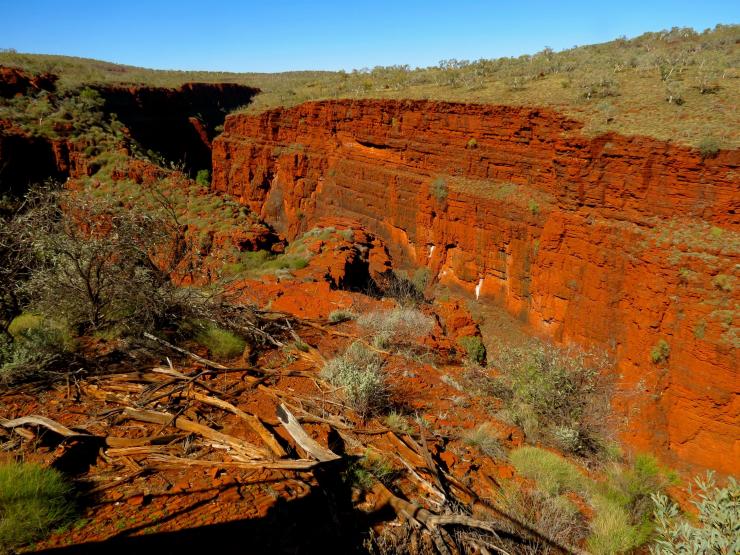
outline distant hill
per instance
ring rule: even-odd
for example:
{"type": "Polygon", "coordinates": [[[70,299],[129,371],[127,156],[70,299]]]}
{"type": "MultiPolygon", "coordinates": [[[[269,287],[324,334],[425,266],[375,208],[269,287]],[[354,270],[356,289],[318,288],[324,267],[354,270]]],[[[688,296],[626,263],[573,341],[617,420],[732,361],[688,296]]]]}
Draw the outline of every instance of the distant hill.
{"type": "Polygon", "coordinates": [[[60,75],[59,88],[70,89],[93,83],[151,84],[155,86],[174,87],[191,81],[237,83],[258,87],[263,91],[247,109],[255,112],[279,105],[289,106],[311,100],[334,98],[422,98],[466,102],[552,107],[585,123],[587,133],[600,133],[611,130],[626,134],[640,134],[697,146],[710,142],[724,148],[738,148],[740,144],[740,120],[737,109],[740,96],[740,25],[718,25],[701,33],[685,28],[647,33],[632,39],[623,39],[556,52],[546,49],[534,55],[472,61],[444,60],[437,66],[413,69],[407,66],[391,66],[345,72],[305,71],[277,73],[244,73],[153,70],[89,59],[61,56],[0,52],[0,65],[16,66],[34,72],[50,72],[60,75]]]}

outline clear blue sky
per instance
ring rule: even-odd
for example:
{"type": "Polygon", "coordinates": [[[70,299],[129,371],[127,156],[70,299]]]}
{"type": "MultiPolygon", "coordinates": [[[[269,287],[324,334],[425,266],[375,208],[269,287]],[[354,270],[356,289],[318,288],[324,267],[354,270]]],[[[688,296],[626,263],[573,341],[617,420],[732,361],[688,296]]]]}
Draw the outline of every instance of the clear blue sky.
{"type": "Polygon", "coordinates": [[[701,30],[719,23],[740,22],[740,0],[705,0],[519,1],[350,1],[218,1],[64,0],[0,0],[0,48],[14,48],[21,52],[64,54],[161,69],[199,69],[237,71],[279,71],[299,69],[348,69],[396,64],[427,66],[446,58],[474,59],[535,53],[547,45],[555,50],[678,26],[689,26],[701,30]]]}

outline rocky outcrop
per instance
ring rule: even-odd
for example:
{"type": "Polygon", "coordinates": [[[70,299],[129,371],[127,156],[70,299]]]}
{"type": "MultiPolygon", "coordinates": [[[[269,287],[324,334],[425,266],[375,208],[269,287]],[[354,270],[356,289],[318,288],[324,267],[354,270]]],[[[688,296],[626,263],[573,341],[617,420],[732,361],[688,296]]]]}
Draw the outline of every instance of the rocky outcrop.
{"type": "Polygon", "coordinates": [[[95,87],[105,101],[103,108],[106,113],[113,114],[128,128],[130,134],[143,148],[161,155],[167,160],[184,166],[194,175],[197,170],[211,168],[211,140],[215,136],[217,128],[223,124],[226,114],[238,107],[248,104],[259,89],[235,84],[188,83],[176,89],[145,86],[103,86],[95,87]]]}
{"type": "MultiPolygon", "coordinates": [[[[146,151],[162,157],[165,162],[182,166],[194,177],[198,170],[211,168],[211,141],[223,123],[228,112],[251,101],[258,89],[234,84],[189,83],[176,89],[144,86],[100,85],[92,86],[102,97],[106,121],[116,118],[124,124],[123,135],[111,140],[123,151],[128,151],[126,145],[133,140],[146,151]]],[[[62,180],[68,177],[80,177],[97,171],[89,159],[99,150],[67,119],[54,123],[53,130],[35,129],[26,122],[27,116],[20,107],[17,116],[24,123],[19,125],[12,110],[4,110],[6,119],[0,121],[0,194],[16,194],[24,192],[28,185],[49,179],[62,180]]],[[[55,93],[56,76],[51,74],[32,74],[19,69],[0,66],[0,97],[28,96],[35,100],[42,93],[53,103],[79,94],[80,90],[55,93]]]]}
{"type": "Polygon", "coordinates": [[[55,90],[55,84],[58,79],[56,75],[45,73],[35,75],[14,67],[0,66],[0,97],[10,98],[17,95],[23,95],[44,90],[50,92],[55,90]]]}
{"type": "Polygon", "coordinates": [[[0,120],[0,194],[18,195],[26,191],[29,185],[43,182],[47,180],[63,180],[70,176],[79,177],[87,174],[87,160],[84,155],[84,146],[64,138],[51,138],[30,134],[8,122],[0,120]]]}
{"type": "Polygon", "coordinates": [[[635,450],[656,449],[671,463],[729,471],[740,455],[737,314],[737,265],[740,261],[740,195],[737,176],[740,153],[726,150],[708,159],[695,150],[643,137],[585,136],[579,123],[548,110],[416,101],[366,101],[319,101],[287,109],[271,110],[257,116],[239,115],[227,117],[224,133],[213,142],[213,187],[238,198],[290,238],[326,217],[346,217],[383,238],[397,261],[428,267],[439,280],[465,287],[470,295],[500,305],[527,322],[536,331],[560,341],[605,347],[617,356],[620,393],[615,404],[624,418],[621,435],[635,450]]]}

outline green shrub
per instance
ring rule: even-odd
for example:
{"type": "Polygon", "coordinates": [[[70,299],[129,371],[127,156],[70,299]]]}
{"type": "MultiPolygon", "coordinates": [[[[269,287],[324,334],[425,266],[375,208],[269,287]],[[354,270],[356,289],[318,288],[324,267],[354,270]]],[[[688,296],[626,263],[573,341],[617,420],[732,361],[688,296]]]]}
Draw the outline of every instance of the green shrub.
{"type": "Polygon", "coordinates": [[[472,149],[476,148],[478,144],[476,139],[474,138],[472,138],[468,140],[467,144],[467,148],[472,149]]]}
{"type": "Polygon", "coordinates": [[[384,418],[385,425],[392,431],[397,434],[412,434],[412,429],[408,422],[406,417],[402,414],[394,411],[392,411],[384,418]]]}
{"type": "Polygon", "coordinates": [[[233,358],[242,354],[246,345],[246,341],[228,330],[222,329],[211,323],[208,323],[199,325],[199,329],[194,338],[196,342],[207,348],[212,355],[222,358],[233,358]]]}
{"type": "Polygon", "coordinates": [[[639,532],[636,526],[630,525],[630,515],[624,508],[601,497],[596,496],[591,500],[595,513],[590,522],[590,534],[586,543],[590,553],[597,555],[613,555],[629,551],[640,545],[639,532]]]}
{"type": "Polygon", "coordinates": [[[706,137],[699,141],[697,146],[701,156],[704,159],[715,157],[719,152],[720,148],[718,140],[712,137],[706,137]]]}
{"type": "Polygon", "coordinates": [[[482,454],[496,460],[505,460],[507,457],[507,452],[499,440],[497,431],[489,423],[484,423],[474,428],[465,432],[462,437],[464,443],[476,449],[482,454]]]}
{"type": "Polygon", "coordinates": [[[487,380],[486,389],[505,403],[502,417],[521,427],[530,440],[540,440],[570,452],[581,455],[603,453],[610,430],[606,424],[611,413],[610,400],[612,386],[607,370],[610,361],[602,354],[594,352],[585,352],[574,347],[559,348],[543,341],[533,340],[524,347],[510,348],[495,347],[489,355],[492,364],[501,373],[487,380]]]}
{"type": "MultiPolygon", "coordinates": [[[[610,543],[608,536],[621,537],[620,545],[624,547],[642,545],[648,541],[654,529],[652,496],[663,492],[667,486],[676,483],[677,477],[674,473],[661,466],[653,456],[646,454],[639,454],[630,466],[611,465],[606,474],[606,480],[595,485],[594,503],[600,505],[604,517],[592,527],[594,531],[592,538],[595,543],[605,549],[610,543]],[[596,530],[604,537],[600,537],[596,530]]],[[[593,551],[598,550],[592,546],[593,551]]]]}
{"type": "Polygon", "coordinates": [[[265,250],[253,251],[240,253],[238,262],[230,264],[225,266],[224,270],[227,275],[234,276],[246,273],[257,275],[266,274],[272,274],[282,270],[292,270],[305,268],[309,262],[308,258],[292,254],[282,254],[276,255],[265,250]]]}
{"type": "Polygon", "coordinates": [[[208,169],[202,169],[197,172],[195,180],[199,185],[206,187],[210,186],[211,176],[210,178],[210,173],[208,169]]]}
{"type": "Polygon", "coordinates": [[[329,322],[334,323],[338,323],[354,319],[356,315],[352,311],[345,309],[338,309],[331,312],[328,317],[329,322]]]}
{"type": "Polygon", "coordinates": [[[658,364],[667,361],[670,355],[670,346],[664,339],[660,339],[657,344],[652,347],[650,354],[651,361],[655,364],[658,364]]]}
{"type": "Polygon", "coordinates": [[[443,177],[439,176],[434,180],[431,184],[430,190],[433,197],[439,202],[443,202],[448,196],[447,183],[443,177]]]}
{"type": "Polygon", "coordinates": [[[481,365],[486,365],[486,349],[480,337],[476,336],[465,336],[458,339],[458,342],[465,351],[468,359],[472,362],[481,365]]]}
{"type": "Polygon", "coordinates": [[[696,498],[691,501],[698,509],[698,524],[683,518],[676,504],[671,501],[663,494],[652,494],[657,537],[650,551],[655,555],[674,555],[700,553],[705,554],[727,554],[740,552],[740,486],[734,477],[730,477],[726,487],[722,488],[716,486],[713,474],[709,471],[705,478],[698,477],[695,481],[698,490],[696,498]]]}
{"type": "Polygon", "coordinates": [[[327,362],[321,372],[321,376],[333,385],[341,389],[346,402],[359,414],[364,417],[370,413],[383,409],[387,406],[389,399],[389,388],[382,370],[383,360],[361,342],[353,342],[342,355],[327,362]]]}
{"type": "Polygon", "coordinates": [[[712,282],[715,288],[721,291],[728,293],[732,292],[734,288],[734,281],[733,276],[728,275],[724,274],[718,274],[713,278],[712,282]]]}
{"type": "Polygon", "coordinates": [[[383,456],[367,451],[363,456],[349,465],[343,476],[344,481],[354,487],[362,491],[367,491],[371,489],[376,480],[388,486],[400,475],[393,467],[389,459],[383,456]]]}
{"type": "Polygon", "coordinates": [[[510,460],[518,473],[535,481],[539,488],[550,495],[558,495],[569,491],[580,492],[588,487],[588,479],[572,464],[565,459],[549,451],[536,447],[526,446],[512,450],[509,454],[510,460]]]}
{"type": "Polygon", "coordinates": [[[411,281],[414,286],[421,296],[423,296],[426,289],[430,282],[431,278],[431,270],[426,267],[421,267],[416,269],[412,277],[411,281]]]}
{"type": "Polygon", "coordinates": [[[598,98],[605,98],[619,95],[617,82],[607,77],[602,77],[595,80],[582,84],[582,97],[588,100],[598,98]]]}
{"type": "Polygon", "coordinates": [[[55,470],[28,463],[12,463],[0,465],[0,532],[0,552],[8,551],[46,535],[55,527],[66,524],[73,518],[75,511],[72,486],[55,470]]]}
{"type": "Polygon", "coordinates": [[[13,320],[8,328],[13,340],[4,344],[0,354],[0,379],[11,382],[22,380],[30,375],[43,369],[66,353],[73,351],[75,345],[72,334],[66,326],[58,322],[34,314],[24,313],[13,320]]]}

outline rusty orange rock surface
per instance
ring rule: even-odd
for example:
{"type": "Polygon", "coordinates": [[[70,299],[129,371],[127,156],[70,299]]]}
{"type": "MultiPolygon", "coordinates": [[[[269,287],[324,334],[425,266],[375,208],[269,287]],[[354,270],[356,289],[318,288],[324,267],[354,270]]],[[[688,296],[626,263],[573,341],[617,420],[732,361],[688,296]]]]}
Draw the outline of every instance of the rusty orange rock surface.
{"type": "Polygon", "coordinates": [[[582,134],[580,123],[543,109],[414,101],[339,101],[311,102],[289,109],[274,109],[255,116],[241,114],[227,117],[224,133],[213,141],[213,189],[234,195],[290,239],[326,218],[348,218],[385,241],[394,259],[429,268],[440,282],[461,285],[470,295],[497,304],[528,322],[533,331],[560,341],[605,347],[617,357],[620,391],[615,403],[625,422],[619,422],[622,436],[634,450],[656,450],[671,464],[733,472],[740,457],[737,326],[740,202],[739,151],[722,151],[707,159],[696,150],[643,137],[626,137],[611,133],[595,137],[582,134]],[[662,340],[668,347],[662,356],[652,356],[662,340]]]}

